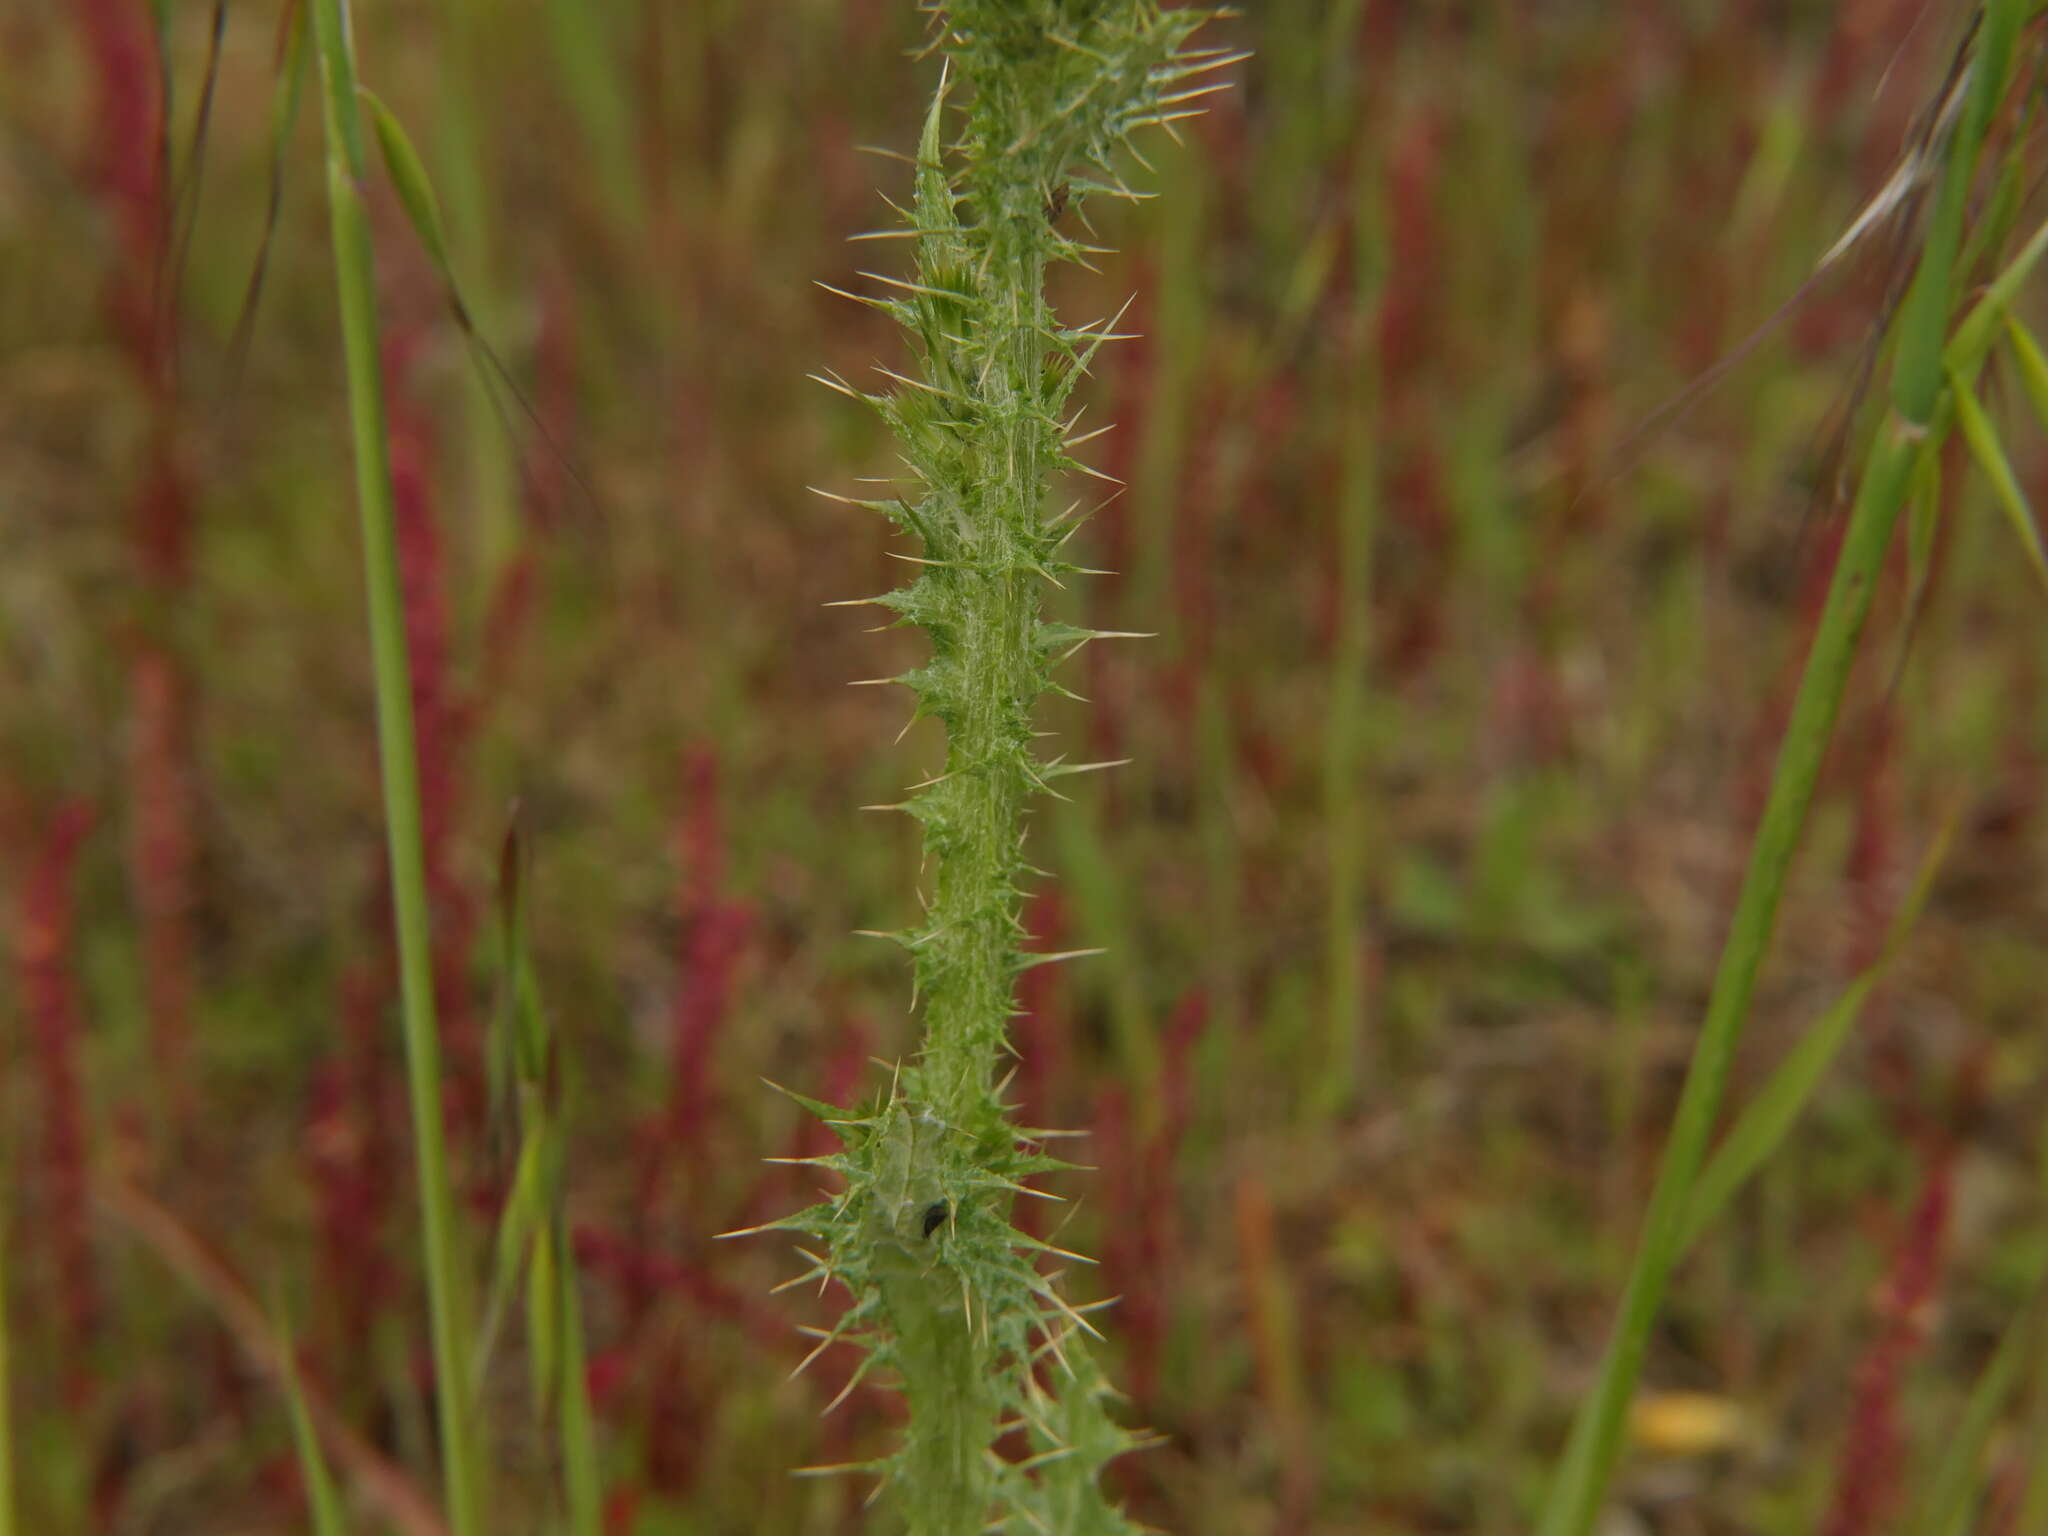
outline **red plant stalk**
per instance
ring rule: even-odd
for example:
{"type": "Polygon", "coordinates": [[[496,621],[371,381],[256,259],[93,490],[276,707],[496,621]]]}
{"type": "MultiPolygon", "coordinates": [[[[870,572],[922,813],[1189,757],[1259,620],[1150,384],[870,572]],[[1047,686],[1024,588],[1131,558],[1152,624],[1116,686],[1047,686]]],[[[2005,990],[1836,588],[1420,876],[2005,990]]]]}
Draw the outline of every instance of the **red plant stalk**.
{"type": "Polygon", "coordinates": [[[88,1129],[77,1057],[83,1025],[73,972],[75,929],[72,902],[73,877],[80,848],[95,819],[91,806],[77,800],[64,806],[49,823],[23,893],[17,940],[17,967],[37,1074],[42,1125],[43,1217],[55,1263],[53,1283],[67,1358],[66,1400],[78,1409],[91,1399],[94,1385],[89,1359],[99,1313],[99,1293],[89,1234],[87,1146],[88,1129]]]}
{"type": "Polygon", "coordinates": [[[387,886],[378,885],[367,924],[376,948],[342,977],[339,990],[340,1045],[313,1077],[301,1146],[314,1196],[324,1284],[334,1301],[331,1331],[323,1342],[331,1348],[332,1374],[338,1383],[365,1382],[371,1357],[359,1347],[394,1293],[394,1275],[384,1242],[403,1164],[394,1129],[399,1120],[398,1083],[388,1066],[384,1031],[396,984],[387,886]]]}
{"type": "Polygon", "coordinates": [[[173,616],[189,587],[193,510],[180,455],[174,364],[174,296],[163,292],[172,209],[166,174],[168,142],[155,29],[146,0],[82,0],[74,13],[87,45],[96,91],[96,134],[87,179],[112,216],[119,244],[105,299],[108,320],[149,413],[144,475],[130,516],[143,610],[130,644],[131,735],[128,759],[129,873],[139,919],[151,1054],[172,1126],[189,1119],[187,1068],[193,989],[191,919],[196,858],[192,821],[189,678],[169,635],[173,616]]]}
{"type": "Polygon", "coordinates": [[[1925,1342],[1939,1297],[1956,1173],[1956,1151],[1983,1102],[1991,1052],[1980,1043],[1960,1064],[1943,1124],[1923,1124],[1910,1106],[1893,1106],[1904,1136],[1917,1138],[1926,1147],[1927,1179],[1894,1254],[1878,1312],[1878,1333],[1855,1381],[1855,1402],[1824,1536],[1860,1536],[1891,1528],[1903,1450],[1898,1424],[1898,1395],[1907,1369],[1925,1342]]]}
{"type": "Polygon", "coordinates": [[[191,924],[195,857],[189,770],[190,689],[185,672],[166,648],[144,641],[134,658],[130,673],[133,716],[129,781],[133,821],[129,870],[141,921],[143,973],[152,1058],[162,1095],[170,1106],[173,1125],[189,1123],[191,1086],[187,1071],[193,989],[191,924]]]}
{"type": "Polygon", "coordinates": [[[639,1289],[680,1295],[711,1317],[743,1327],[756,1342],[785,1352],[803,1340],[792,1335],[781,1313],[712,1277],[702,1267],[648,1251],[588,1223],[574,1225],[570,1238],[578,1267],[593,1278],[605,1280],[626,1293],[639,1289]]]}
{"type": "Polygon", "coordinates": [[[373,1195],[365,1171],[362,1140],[350,1096],[345,1065],[332,1060],[319,1067],[312,1081],[302,1132],[310,1186],[315,1191],[323,1283],[336,1295],[334,1344],[340,1360],[347,1341],[367,1338],[374,1307],[367,1273],[377,1251],[378,1222],[373,1213],[373,1195]]]}
{"type": "MultiPolygon", "coordinates": [[[[686,755],[675,835],[680,866],[678,972],[671,1012],[672,1079],[666,1112],[636,1129],[638,1169],[633,1204],[633,1244],[648,1255],[661,1248],[673,1176],[681,1168],[694,1179],[685,1193],[693,1235],[701,1235],[705,1175],[711,1163],[703,1155],[713,1114],[712,1059],[730,1007],[736,969],[744,954],[752,925],[751,910],[725,898],[727,852],[720,801],[718,758],[710,747],[697,747],[686,755]]],[[[624,1271],[624,1335],[634,1339],[651,1314],[659,1292],[642,1268],[624,1271]]]]}
{"type": "Polygon", "coordinates": [[[645,1475],[652,1490],[671,1497],[685,1496],[696,1480],[708,1427],[704,1389],[693,1378],[683,1340],[672,1336],[661,1350],[665,1359],[651,1374],[646,1440],[645,1475]]]}
{"type": "Polygon", "coordinates": [[[1108,1216],[1101,1261],[1107,1289],[1121,1297],[1116,1316],[1129,1353],[1124,1375],[1134,1401],[1142,1405],[1154,1399],[1163,1342],[1175,1308],[1174,1279],[1181,1272],[1176,1163],[1192,1111],[1191,1051],[1210,1021],[1206,996],[1197,988],[1182,1000],[1168,1025],[1162,1085],[1165,1103],[1157,1131],[1140,1142],[1127,1092],[1120,1086],[1106,1090],[1096,1116],[1108,1216]]]}
{"type": "Polygon", "coordinates": [[[315,1153],[326,1163],[315,1183],[322,1193],[323,1231],[332,1274],[341,1285],[345,1311],[343,1341],[367,1337],[367,1329],[392,1295],[394,1279],[385,1246],[390,1217],[398,1202],[405,1161],[398,1137],[400,1087],[386,1044],[386,1021],[395,989],[395,958],[387,951],[344,980],[341,1003],[344,1031],[343,1055],[336,1069],[333,1139],[315,1143],[315,1153]]]}
{"type": "Polygon", "coordinates": [[[728,1016],[737,967],[745,952],[754,919],[750,908],[725,898],[727,852],[721,810],[718,760],[711,749],[699,747],[689,754],[684,771],[684,800],[677,833],[683,874],[680,896],[681,926],[681,968],[673,1009],[674,1074],[670,1110],[670,1132],[676,1150],[700,1150],[705,1140],[712,1110],[712,1055],[728,1016]]]}
{"type": "Polygon", "coordinates": [[[1898,1246],[1879,1307],[1879,1331],[1859,1369],[1849,1429],[1839,1459],[1833,1502],[1823,1528],[1824,1536],[1870,1536],[1889,1529],[1897,1507],[1900,1467],[1904,1448],[1899,1415],[1899,1398],[1906,1370],[1925,1342],[1940,1280],[1951,1207],[1954,1145],[1948,1141],[1935,1152],[1922,1190],[1898,1246]]]}
{"type": "Polygon", "coordinates": [[[1846,872],[1854,894],[1854,928],[1850,964],[1858,970],[1876,961],[1893,918],[1897,864],[1897,840],[1899,815],[1898,714],[1888,699],[1874,704],[1863,725],[1864,750],[1858,754],[1859,771],[1855,788],[1856,814],[1846,872]]]}
{"type": "Polygon", "coordinates": [[[1244,1280],[1246,1310],[1258,1364],[1258,1377],[1281,1474],[1281,1512],[1276,1531],[1304,1530],[1314,1499],[1316,1475],[1300,1357],[1288,1309],[1287,1261],[1277,1250],[1271,1199],[1264,1182],[1248,1173],[1239,1178],[1235,1193],[1235,1220],[1244,1280]]]}
{"type": "Polygon", "coordinates": [[[1390,608],[1384,670],[1397,679],[1424,669],[1443,644],[1454,535],[1442,464],[1425,406],[1433,392],[1420,386],[1427,360],[1441,350],[1438,344],[1443,236],[1435,199],[1442,182],[1444,133],[1433,109],[1416,106],[1398,126],[1391,151],[1384,218],[1389,242],[1387,269],[1376,324],[1383,420],[1378,435],[1387,446],[1384,498],[1395,551],[1409,550],[1414,567],[1390,587],[1401,595],[1390,608]]]}
{"type": "Polygon", "coordinates": [[[159,262],[169,221],[168,193],[164,180],[167,142],[155,34],[147,0],[80,0],[74,13],[87,45],[96,92],[93,116],[97,131],[88,172],[95,191],[114,217],[122,254],[107,296],[111,322],[133,366],[148,384],[168,388],[169,336],[158,301],[159,262]]]}
{"type": "Polygon", "coordinates": [[[1383,371],[1382,398],[1396,409],[1410,396],[1407,389],[1433,352],[1432,336],[1438,329],[1434,302],[1441,290],[1441,231],[1434,198],[1442,184],[1443,134],[1433,112],[1417,106],[1409,115],[1393,145],[1388,175],[1386,221],[1389,266],[1377,324],[1377,352],[1383,371]]]}
{"type": "MultiPolygon", "coordinates": [[[[659,1250],[672,1174],[680,1167],[700,1176],[710,1165],[704,1154],[713,1117],[712,1058],[729,1013],[737,966],[745,954],[754,919],[750,908],[725,897],[727,851],[720,799],[718,758],[710,748],[698,747],[686,756],[676,836],[682,873],[679,891],[679,971],[671,1017],[673,1058],[670,1100],[665,1117],[637,1129],[639,1165],[631,1241],[610,1240],[589,1227],[577,1230],[579,1259],[592,1273],[609,1276],[623,1296],[621,1331],[627,1347],[646,1362],[647,1480],[658,1491],[680,1493],[694,1480],[703,1428],[702,1386],[693,1380],[681,1339],[674,1331],[650,1340],[659,1298],[679,1290],[696,1307],[732,1317],[756,1310],[696,1267],[662,1257],[659,1250]]],[[[700,1179],[686,1191],[690,1211],[700,1211],[706,1192],[700,1179]]]]}
{"type": "Polygon", "coordinates": [[[628,1536],[640,1528],[638,1514],[645,1490],[639,1484],[622,1484],[608,1492],[604,1508],[604,1536],[628,1536]]]}

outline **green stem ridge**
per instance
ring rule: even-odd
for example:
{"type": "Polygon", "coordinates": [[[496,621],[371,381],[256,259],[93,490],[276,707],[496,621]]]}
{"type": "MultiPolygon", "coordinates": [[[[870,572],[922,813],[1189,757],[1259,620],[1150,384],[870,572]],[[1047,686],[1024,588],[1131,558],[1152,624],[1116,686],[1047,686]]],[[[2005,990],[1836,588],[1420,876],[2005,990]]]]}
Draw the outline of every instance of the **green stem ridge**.
{"type": "Polygon", "coordinates": [[[1668,1284],[1688,1236],[1688,1213],[1785,886],[1895,527],[1910,494],[1913,466],[1933,426],[1941,400],[1944,343],[1957,302],[1958,251],[1978,156],[2004,86],[2026,0],[1990,0],[1982,19],[1963,116],[1950,142],[1917,268],[1896,322],[1900,338],[1891,381],[1891,411],[1870,448],[1821,618],[1805,665],[1694,1055],[1682,1090],[1636,1255],[1595,1389],[1581,1406],[1539,1525],[1539,1536],[1584,1536],[1593,1528],[1619,1453],[1623,1421],[1668,1284]]]}
{"type": "Polygon", "coordinates": [[[330,218],[347,373],[376,695],[381,774],[400,973],[411,1117],[413,1122],[446,1502],[453,1536],[481,1536],[484,1526],[466,1362],[467,1332],[456,1252],[456,1221],[443,1132],[418,768],[409,665],[395,544],[395,515],[379,357],[373,248],[363,192],[368,160],[345,0],[315,0],[312,9],[324,96],[330,218]]]}
{"type": "Polygon", "coordinates": [[[1062,556],[1072,525],[1045,512],[1049,478],[1070,467],[1068,397],[1115,323],[1062,326],[1043,296],[1047,265],[1087,252],[1059,227],[1091,193],[1135,197],[1119,178],[1117,153],[1137,127],[1169,123],[1209,89],[1198,77],[1235,59],[1185,46],[1207,12],[1163,9],[1155,0],[974,0],[932,9],[948,70],[922,131],[909,224],[916,240],[916,281],[882,280],[891,296],[859,300],[889,311],[910,331],[920,375],[873,396],[826,381],[873,406],[890,425],[920,486],[915,498],[862,502],[923,542],[919,577],[873,602],[926,631],[931,657],[898,679],[948,732],[946,770],[900,807],[921,824],[932,886],[921,925],[892,936],[909,950],[926,1023],[923,1051],[871,1113],[857,1117],[804,1100],[834,1127],[846,1150],[819,1161],[845,1178],[844,1195],[774,1224],[825,1239],[813,1273],[840,1279],[854,1299],[832,1334],[869,1348],[855,1380],[879,1361],[899,1377],[912,1411],[902,1448],[865,1468],[891,1478],[913,1531],[948,1536],[1001,1527],[1089,1535],[1137,1530],[1099,1491],[1100,1467],[1138,1441],[1106,1414],[1107,1383],[1082,1346],[1090,1327],[1037,1268],[1046,1246],[1009,1225],[1010,1202],[1029,1175],[1065,1166],[1041,1151],[1041,1135],[1009,1124],[997,1082],[1018,972],[1045,959],[1022,950],[1023,829],[1029,800],[1056,776],[1085,769],[1036,757],[1032,713],[1058,662],[1101,633],[1041,618],[1042,583],[1081,570],[1062,556]],[[1022,1423],[1033,1454],[1013,1464],[992,1448],[1002,1423],[1022,1423]],[[942,139],[951,85],[961,88],[963,129],[950,154],[942,139]]]}

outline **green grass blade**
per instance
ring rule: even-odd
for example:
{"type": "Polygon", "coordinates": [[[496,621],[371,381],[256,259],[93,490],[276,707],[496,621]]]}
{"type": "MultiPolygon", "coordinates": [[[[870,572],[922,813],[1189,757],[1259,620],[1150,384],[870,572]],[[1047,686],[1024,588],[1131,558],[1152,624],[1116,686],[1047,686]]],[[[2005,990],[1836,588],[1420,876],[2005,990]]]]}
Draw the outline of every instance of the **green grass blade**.
{"type": "Polygon", "coordinates": [[[1948,368],[1972,377],[1990,352],[2002,322],[2006,320],[2017,293],[2048,248],[2048,220],[2044,222],[1994,280],[1955,331],[1944,353],[1948,368]]]}
{"type": "Polygon", "coordinates": [[[1783,1142],[1852,1030],[1868,998],[1889,971],[1923,909],[1953,838],[1953,819],[1939,833],[1923,860],[1878,957],[1853,980],[1841,996],[1804,1034],[1742,1112],[1697,1180],[1680,1248],[1688,1251],[1783,1142]]]}
{"type": "Polygon", "coordinates": [[[380,367],[374,257],[363,191],[367,168],[354,59],[342,0],[313,0],[314,30],[323,90],[331,232],[346,362],[377,706],[380,763],[401,984],[402,1010],[436,1381],[445,1496],[453,1536],[481,1536],[485,1528],[466,1352],[470,1334],[457,1255],[456,1215],[445,1150],[438,1037],[435,1017],[418,764],[411,699],[410,668],[395,543],[395,515],[380,367]]]}
{"type": "Polygon", "coordinates": [[[2013,529],[2044,592],[2048,592],[2048,561],[2028,499],[2012,468],[1995,429],[1967,381],[1960,373],[1952,373],[1950,380],[1956,408],[1957,423],[1981,470],[1989,481],[1999,506],[2013,529]]]}
{"type": "Polygon", "coordinates": [[[497,417],[506,441],[517,444],[517,425],[505,411],[496,392],[502,390],[563,471],[587,498],[592,497],[586,478],[559,445],[502,358],[480,330],[452,262],[439,203],[424,162],[398,119],[372,92],[358,86],[359,95],[370,113],[386,170],[416,236],[443,283],[450,310],[467,343],[483,400],[497,417]]]}
{"type": "Polygon", "coordinates": [[[1906,423],[1923,426],[1931,419],[1943,380],[1942,362],[1949,317],[1956,303],[1957,261],[1978,156],[1994,110],[2003,95],[2018,29],[2028,8],[2026,0],[1989,0],[1979,26],[1963,118],[1952,139],[1919,262],[1898,317],[1899,349],[1894,365],[1892,397],[1895,410],[1906,423]]]}
{"type": "Polygon", "coordinates": [[[295,1449],[300,1466],[314,1536],[345,1536],[346,1527],[339,1497],[333,1482],[305,1398],[298,1372],[296,1349],[287,1327],[278,1326],[280,1367],[290,1412],[295,1449]]]}
{"type": "Polygon", "coordinates": [[[2041,1286],[2037,1278],[2031,1302],[2008,1323],[1995,1353],[1980,1375],[1965,1406],[1961,1420],[1943,1444],[1941,1455],[1912,1521],[1904,1528],[1907,1536],[1962,1536],[1968,1529],[1973,1497],[1981,1491],[1979,1471],[2001,1414],[2027,1363],[2033,1358],[2040,1330],[2041,1286]]]}
{"type": "Polygon", "coordinates": [[[481,1321],[478,1343],[471,1366],[471,1381],[479,1392],[506,1314],[526,1270],[526,1256],[541,1222],[541,1204],[539,1144],[537,1138],[528,1137],[521,1146],[512,1185],[500,1215],[495,1241],[492,1273],[481,1321]]]}
{"type": "Polygon", "coordinates": [[[1915,443],[1894,424],[1872,452],[1784,741],[1698,1043],[1685,1083],[1617,1321],[1594,1394],[1583,1404],[1541,1524],[1540,1536],[1585,1536],[1597,1515],[1619,1446],[1621,1428],[1669,1277],[1683,1251],[1696,1183],[1797,845],[1853,662],[1878,572],[1907,493],[1915,443]]]}
{"type": "Polygon", "coordinates": [[[369,111],[386,169],[414,231],[445,282],[453,286],[452,268],[439,205],[424,163],[398,119],[372,91],[359,87],[359,95],[369,111]]]}
{"type": "Polygon", "coordinates": [[[499,1229],[498,1261],[486,1337],[494,1336],[513,1289],[523,1278],[531,1394],[537,1414],[554,1417],[570,1536],[599,1536],[603,1522],[602,1492],[574,1258],[564,1219],[561,1091],[554,1071],[555,1045],[526,942],[525,847],[516,815],[501,844],[497,900],[502,993],[493,1051],[501,1059],[506,1098],[516,1109],[522,1140],[516,1174],[499,1229]]]}
{"type": "MultiPolygon", "coordinates": [[[[2030,175],[2020,157],[2010,155],[2000,165],[1997,184],[1975,214],[1959,259],[1959,270],[1965,273],[1974,272],[1990,253],[2001,249],[2010,236],[2021,209],[2030,175]]],[[[1949,340],[1952,347],[1955,339],[1953,332],[1949,340]]]]}
{"type": "Polygon", "coordinates": [[[2008,321],[2008,332],[2014,351],[2018,374],[2038,421],[2048,429],[2048,360],[2030,330],[2015,317],[2008,321]]]}
{"type": "Polygon", "coordinates": [[[578,1273],[573,1252],[565,1233],[557,1233],[558,1250],[554,1270],[560,1305],[561,1380],[559,1418],[560,1448],[568,1503],[570,1536],[600,1536],[603,1524],[603,1493],[592,1408],[588,1394],[587,1351],[582,1322],[578,1273]]]}
{"type": "Polygon", "coordinates": [[[2035,1381],[2030,1425],[2027,1432],[2027,1464],[2030,1470],[2019,1501],[2019,1522],[2015,1529],[2025,1532],[2048,1530],[2048,1351],[2036,1351],[2034,1372],[2035,1381]]]}
{"type": "Polygon", "coordinates": [[[545,1015],[540,1011],[525,946],[523,895],[524,847],[516,821],[503,839],[499,864],[498,923],[499,997],[490,1042],[494,1113],[516,1128],[519,1144],[512,1182],[500,1212],[493,1248],[493,1259],[473,1377],[480,1387],[504,1320],[522,1281],[528,1284],[550,1216],[551,1205],[546,1148],[546,1103],[542,1080],[547,1048],[545,1015]]]}
{"type": "Polygon", "coordinates": [[[537,1415],[544,1414],[554,1401],[561,1361],[559,1284],[555,1268],[556,1247],[552,1232],[540,1232],[531,1243],[527,1271],[527,1331],[530,1386],[537,1415]]]}
{"type": "Polygon", "coordinates": [[[1932,569],[1933,553],[1940,520],[1942,477],[1937,441],[1931,437],[1922,447],[1913,467],[1907,515],[1908,611],[1913,616],[1919,614],[1932,569]]]}
{"type": "Polygon", "coordinates": [[[622,67],[615,57],[616,47],[607,24],[615,13],[585,0],[548,0],[547,15],[554,59],[564,91],[579,118],[591,151],[590,161],[610,203],[632,229],[643,224],[644,210],[627,96],[618,87],[622,67]]]}
{"type": "Polygon", "coordinates": [[[268,142],[266,203],[262,231],[228,347],[229,378],[239,380],[243,372],[264,287],[284,197],[285,173],[291,140],[296,124],[310,57],[308,33],[302,8],[294,6],[284,22],[276,60],[277,80],[273,90],[268,142]]]}
{"type": "Polygon", "coordinates": [[[1540,1536],[1586,1536],[1597,1520],[1620,1448],[1622,1428],[1669,1280],[1680,1257],[1697,1181],[1780,903],[1894,529],[1910,492],[1912,467],[1941,393],[1943,339],[1956,296],[1952,290],[1970,184],[1992,111],[2001,96],[2024,0],[1992,0],[1977,41],[1970,95],[1953,138],[1918,267],[1899,316],[1900,338],[1892,382],[1893,411],[1869,453],[1819,625],[1808,656],[1695,1052],[1678,1105],[1627,1286],[1594,1392],[1582,1405],[1541,1515],[1540,1536]]]}

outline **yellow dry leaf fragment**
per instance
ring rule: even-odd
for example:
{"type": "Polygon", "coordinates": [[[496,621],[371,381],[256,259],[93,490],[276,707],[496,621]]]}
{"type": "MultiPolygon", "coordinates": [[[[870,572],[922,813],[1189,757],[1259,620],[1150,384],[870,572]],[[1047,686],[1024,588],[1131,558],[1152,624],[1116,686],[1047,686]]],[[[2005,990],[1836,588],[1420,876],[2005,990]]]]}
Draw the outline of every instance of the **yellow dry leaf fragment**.
{"type": "Polygon", "coordinates": [[[1702,1392],[1663,1392],[1643,1394],[1633,1402],[1630,1420],[1631,1436],[1638,1447],[1654,1454],[1677,1457],[1698,1457],[1733,1449],[1748,1439],[1748,1421],[1741,1407],[1730,1399],[1702,1392]]]}

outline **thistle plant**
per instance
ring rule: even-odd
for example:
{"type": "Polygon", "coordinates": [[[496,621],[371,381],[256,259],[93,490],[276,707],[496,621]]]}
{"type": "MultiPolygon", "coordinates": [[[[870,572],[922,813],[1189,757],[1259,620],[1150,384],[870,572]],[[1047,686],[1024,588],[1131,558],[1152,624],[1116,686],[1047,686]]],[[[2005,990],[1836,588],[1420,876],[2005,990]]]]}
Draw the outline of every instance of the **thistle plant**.
{"type": "Polygon", "coordinates": [[[901,1449],[863,1467],[884,1475],[913,1531],[948,1536],[991,1528],[1080,1533],[1136,1530],[1098,1491],[1099,1469],[1139,1439],[1109,1416],[1107,1382],[1084,1345],[1095,1329],[1039,1266],[1051,1248],[1010,1225],[1010,1206],[1030,1176],[1067,1166],[1043,1150],[1047,1134],[1011,1124],[999,1083],[1017,974],[1056,958],[1021,948],[1026,805],[1058,777],[1103,766],[1042,759],[1034,749],[1033,704],[1057,685],[1054,665],[1103,633],[1042,617],[1043,585],[1082,571],[1064,553],[1079,505],[1049,516],[1051,480],[1081,466],[1071,394],[1116,323],[1061,324],[1044,296],[1049,265],[1085,259],[1092,249],[1064,231],[1092,195],[1136,197],[1119,174],[1119,154],[1139,128],[1170,125],[1218,85],[1199,78],[1235,59],[1188,43],[1209,13],[1141,0],[971,0],[930,10],[946,71],[922,129],[907,228],[888,232],[915,244],[914,279],[876,278],[890,295],[859,299],[889,312],[909,331],[916,369],[875,395],[823,380],[882,414],[915,478],[913,495],[860,502],[922,541],[917,580],[872,602],[927,633],[930,659],[897,679],[948,732],[945,768],[900,807],[921,825],[930,884],[921,924],[890,936],[910,952],[925,1023],[924,1047],[867,1114],[804,1101],[836,1130],[843,1150],[816,1161],[844,1180],[839,1196],[771,1225],[816,1238],[808,1279],[837,1279],[853,1298],[825,1342],[855,1340],[868,1350],[853,1380],[882,1365],[900,1381],[911,1415],[901,1449]],[[994,1446],[1008,1431],[1022,1430],[1031,1452],[1008,1460],[994,1446]]]}

